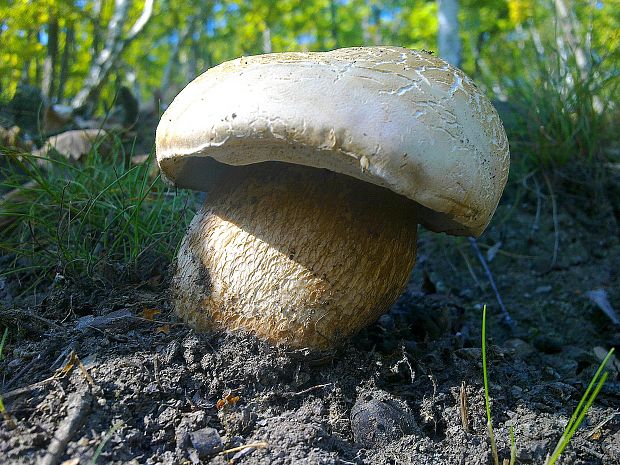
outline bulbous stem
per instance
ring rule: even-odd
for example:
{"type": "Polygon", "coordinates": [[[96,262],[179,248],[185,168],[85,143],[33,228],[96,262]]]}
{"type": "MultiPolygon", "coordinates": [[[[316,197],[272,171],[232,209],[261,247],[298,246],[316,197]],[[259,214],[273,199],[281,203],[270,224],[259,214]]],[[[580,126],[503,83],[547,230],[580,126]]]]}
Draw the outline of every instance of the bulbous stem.
{"type": "Polygon", "coordinates": [[[417,226],[415,204],[385,189],[325,170],[278,163],[268,163],[230,169],[209,195],[203,208],[195,217],[181,246],[173,285],[176,312],[197,329],[244,329],[273,342],[298,347],[324,348],[333,345],[374,321],[388,309],[402,291],[415,261],[417,226]]]}

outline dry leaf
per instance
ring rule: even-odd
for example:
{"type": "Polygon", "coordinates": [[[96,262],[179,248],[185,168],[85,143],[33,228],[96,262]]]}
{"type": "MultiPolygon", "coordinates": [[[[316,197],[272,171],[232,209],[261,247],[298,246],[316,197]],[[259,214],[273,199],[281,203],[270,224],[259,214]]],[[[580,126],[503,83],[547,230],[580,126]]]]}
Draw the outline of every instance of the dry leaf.
{"type": "Polygon", "coordinates": [[[65,366],[56,371],[55,377],[57,378],[61,378],[65,376],[69,373],[71,372],[75,365],[76,361],[76,359],[75,352],[72,351],[65,366]]]}
{"type": "Polygon", "coordinates": [[[227,404],[233,406],[240,400],[240,396],[228,396],[226,400],[227,404]]]}
{"type": "Polygon", "coordinates": [[[141,317],[147,320],[152,321],[156,315],[160,314],[161,312],[159,309],[155,308],[148,308],[144,307],[142,313],[141,312],[141,317]]]}
{"type": "Polygon", "coordinates": [[[218,400],[216,403],[216,407],[219,411],[220,410],[228,406],[233,406],[240,401],[240,396],[235,396],[230,393],[226,393],[223,397],[223,398],[218,400]]]}
{"type": "Polygon", "coordinates": [[[44,157],[50,150],[54,149],[65,157],[71,161],[78,161],[84,156],[89,153],[97,141],[107,137],[108,133],[101,129],[78,129],[64,132],[55,136],[50,137],[41,149],[33,152],[34,156],[44,157]]]}
{"type": "Polygon", "coordinates": [[[169,324],[165,324],[165,325],[158,327],[155,330],[155,334],[163,333],[164,334],[168,334],[170,331],[170,326],[169,324]]]}
{"type": "Polygon", "coordinates": [[[73,117],[73,111],[72,107],[65,105],[60,105],[56,104],[56,105],[47,106],[44,111],[43,124],[43,132],[48,133],[57,132],[69,123],[73,117]]]}

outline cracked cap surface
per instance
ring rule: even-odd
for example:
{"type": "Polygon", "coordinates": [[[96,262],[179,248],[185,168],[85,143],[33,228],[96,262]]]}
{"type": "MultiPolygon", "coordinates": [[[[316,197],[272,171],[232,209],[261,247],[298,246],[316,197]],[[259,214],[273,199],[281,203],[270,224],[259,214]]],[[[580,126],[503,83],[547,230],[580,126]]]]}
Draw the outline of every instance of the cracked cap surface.
{"type": "Polygon", "coordinates": [[[389,189],[418,203],[421,211],[421,223],[433,231],[459,235],[480,235],[494,213],[508,176],[509,152],[506,134],[497,113],[488,99],[462,71],[427,53],[396,47],[361,47],[322,52],[281,53],[239,58],[212,68],[194,80],[177,96],[161,118],[156,135],[157,160],[164,176],[178,187],[207,191],[219,164],[240,166],[269,161],[279,161],[327,169],[354,177],[389,189]]]}

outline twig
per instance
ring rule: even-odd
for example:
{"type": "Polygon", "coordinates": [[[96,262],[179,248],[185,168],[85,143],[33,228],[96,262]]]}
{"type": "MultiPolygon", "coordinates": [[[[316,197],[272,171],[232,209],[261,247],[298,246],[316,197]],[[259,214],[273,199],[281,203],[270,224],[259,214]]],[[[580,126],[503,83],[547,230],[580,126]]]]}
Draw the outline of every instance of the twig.
{"type": "Polygon", "coordinates": [[[287,392],[283,393],[283,396],[288,397],[295,397],[303,395],[313,391],[316,390],[324,388],[333,384],[334,383],[328,383],[326,384],[322,384],[313,386],[298,392],[287,392]]]}
{"type": "Polygon", "coordinates": [[[475,273],[466,255],[461,249],[462,248],[458,248],[458,251],[464,260],[469,272],[475,283],[478,288],[482,289],[482,286],[475,273]]]}
{"type": "Polygon", "coordinates": [[[557,213],[557,205],[556,198],[553,191],[550,180],[544,170],[542,173],[549,191],[552,203],[552,212],[554,228],[554,246],[552,259],[550,264],[547,270],[542,274],[544,274],[550,271],[556,266],[557,258],[559,247],[559,223],[557,213]]]}
{"type": "Polygon", "coordinates": [[[92,395],[87,389],[86,391],[71,393],[68,399],[67,416],[61,423],[55,433],[50,443],[46,454],[40,463],[42,465],[54,465],[58,464],[65,451],[67,445],[79,428],[91,408],[92,395]]]}
{"type": "Polygon", "coordinates": [[[35,319],[42,322],[55,329],[60,331],[65,332],[65,328],[64,328],[53,321],[35,314],[34,312],[30,312],[13,308],[14,309],[9,309],[5,307],[0,307],[0,317],[7,318],[13,318],[17,320],[24,320],[18,317],[27,317],[27,319],[35,319]]]}
{"type": "Polygon", "coordinates": [[[509,327],[513,328],[515,325],[514,321],[511,317],[505,306],[501,297],[490,269],[487,264],[485,259],[481,252],[477,242],[475,238],[469,237],[470,243],[475,251],[477,256],[483,267],[486,273],[499,305],[504,316],[504,321],[509,327]]]}
{"type": "Polygon", "coordinates": [[[620,416],[620,412],[615,412],[611,414],[611,415],[601,422],[594,427],[587,436],[589,438],[593,436],[596,433],[604,426],[616,416],[620,416]]]}
{"type": "MultiPolygon", "coordinates": [[[[63,368],[59,369],[50,377],[36,383],[1,394],[4,399],[17,396],[43,386],[49,382],[52,381],[61,379],[68,375],[76,366],[80,369],[87,382],[92,386],[94,386],[94,381],[74,351],[72,351],[67,362],[63,368]]],[[[7,386],[11,384],[17,377],[16,376],[7,386]]]]}
{"type": "Polygon", "coordinates": [[[41,354],[39,354],[35,357],[27,364],[8,382],[6,384],[3,389],[7,389],[11,386],[18,380],[26,373],[30,370],[35,363],[40,360],[41,356],[41,354]]]}
{"type": "Polygon", "coordinates": [[[270,445],[266,442],[262,441],[260,442],[251,443],[228,449],[227,449],[219,453],[219,455],[223,455],[238,452],[245,449],[250,448],[266,448],[270,445]]]}
{"type": "Polygon", "coordinates": [[[8,399],[14,397],[27,393],[35,389],[43,386],[48,383],[57,379],[56,377],[51,377],[35,383],[30,385],[7,392],[0,394],[4,399],[8,399]]]}
{"type": "Polygon", "coordinates": [[[468,406],[468,401],[466,389],[466,382],[463,380],[461,384],[459,398],[459,407],[461,419],[463,429],[467,434],[469,431],[468,406]]]}

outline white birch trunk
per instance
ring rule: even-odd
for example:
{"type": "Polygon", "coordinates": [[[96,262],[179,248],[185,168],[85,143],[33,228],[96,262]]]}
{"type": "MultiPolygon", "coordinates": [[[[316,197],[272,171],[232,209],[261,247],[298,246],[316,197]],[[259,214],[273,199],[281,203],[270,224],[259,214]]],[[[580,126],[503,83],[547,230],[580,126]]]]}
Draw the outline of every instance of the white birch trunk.
{"type": "Polygon", "coordinates": [[[438,0],[438,20],[439,24],[438,41],[439,56],[454,66],[460,66],[461,58],[461,42],[459,34],[458,14],[459,8],[458,0],[438,0]]]}
{"type": "Polygon", "coordinates": [[[122,32],[127,16],[130,4],[130,0],[115,0],[115,9],[107,28],[107,34],[104,47],[100,52],[91,66],[83,87],[76,95],[73,99],[71,104],[73,108],[78,108],[84,106],[92,97],[96,95],[110,72],[116,65],[122,53],[129,43],[141,32],[148,22],[152,15],[154,0],[145,0],[141,16],[136,21],[129,31],[126,37],[122,37],[122,32]]]}
{"type": "Polygon", "coordinates": [[[557,41],[558,47],[564,55],[562,59],[566,59],[569,53],[573,53],[575,57],[575,61],[582,77],[587,77],[589,65],[584,49],[577,37],[576,26],[577,21],[572,12],[564,0],[555,0],[555,6],[557,14],[557,20],[559,28],[561,32],[557,37],[557,41]]]}

